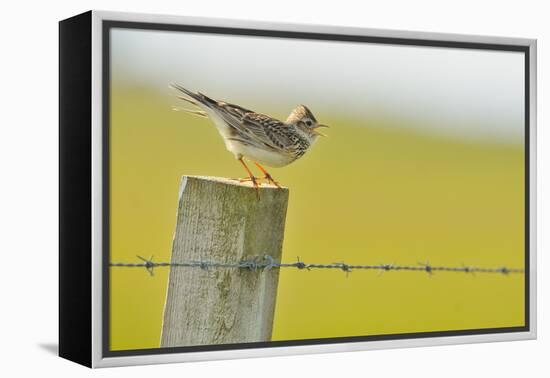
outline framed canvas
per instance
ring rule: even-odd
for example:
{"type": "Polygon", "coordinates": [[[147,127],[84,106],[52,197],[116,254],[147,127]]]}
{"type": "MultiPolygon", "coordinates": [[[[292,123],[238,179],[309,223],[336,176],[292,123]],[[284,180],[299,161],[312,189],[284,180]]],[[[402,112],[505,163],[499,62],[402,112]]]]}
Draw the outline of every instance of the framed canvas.
{"type": "Polygon", "coordinates": [[[99,367],[526,339],[536,338],[535,306],[536,40],[529,39],[430,33],[91,11],[60,22],[60,264],[59,353],[63,357],[91,367],[99,367]]]}

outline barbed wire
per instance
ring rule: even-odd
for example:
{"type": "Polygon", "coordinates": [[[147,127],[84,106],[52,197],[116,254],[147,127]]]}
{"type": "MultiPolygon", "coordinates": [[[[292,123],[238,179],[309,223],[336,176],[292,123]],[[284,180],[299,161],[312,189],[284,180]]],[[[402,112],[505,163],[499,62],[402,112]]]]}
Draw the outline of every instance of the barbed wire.
{"type": "Polygon", "coordinates": [[[140,256],[136,256],[143,262],[132,263],[116,262],[109,263],[110,267],[139,268],[145,268],[148,273],[152,276],[154,275],[154,269],[158,267],[176,267],[199,268],[203,270],[208,270],[212,268],[241,269],[257,271],[286,268],[295,268],[299,270],[330,269],[338,269],[348,274],[355,270],[373,270],[381,273],[389,271],[401,271],[424,272],[430,275],[436,272],[455,272],[472,274],[481,273],[498,273],[504,275],[524,273],[524,269],[518,268],[509,268],[505,266],[493,268],[463,265],[457,267],[432,265],[428,262],[420,262],[416,265],[376,264],[366,265],[348,264],[344,262],[331,263],[327,264],[311,263],[302,262],[298,256],[297,261],[292,263],[284,263],[276,261],[271,255],[265,255],[242,260],[237,262],[220,262],[204,260],[183,262],[153,262],[153,255],[148,259],[140,256]]]}

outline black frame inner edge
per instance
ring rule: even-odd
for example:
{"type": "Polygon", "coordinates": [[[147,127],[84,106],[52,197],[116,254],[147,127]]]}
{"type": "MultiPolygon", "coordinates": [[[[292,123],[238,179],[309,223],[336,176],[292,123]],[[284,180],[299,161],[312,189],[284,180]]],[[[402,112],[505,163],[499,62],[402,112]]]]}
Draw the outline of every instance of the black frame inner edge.
{"type": "Polygon", "coordinates": [[[229,350],[313,345],[373,341],[409,339],[521,332],[529,332],[530,328],[530,279],[530,243],[529,239],[530,221],[530,68],[529,46],[419,39],[349,35],[285,31],[171,24],[105,20],[102,24],[102,135],[103,200],[102,219],[103,228],[102,253],[102,357],[114,357],[229,350]],[[524,183],[525,199],[524,233],[525,245],[525,293],[524,326],[495,328],[473,329],[362,336],[354,336],[297,340],[211,345],[172,347],[109,351],[110,337],[110,281],[109,277],[110,241],[110,225],[109,221],[110,209],[110,137],[110,32],[112,28],[135,29],[158,31],[173,31],[215,34],[227,34],[245,36],[316,40],[421,46],[523,52],[525,56],[524,107],[525,179],[524,183]]]}

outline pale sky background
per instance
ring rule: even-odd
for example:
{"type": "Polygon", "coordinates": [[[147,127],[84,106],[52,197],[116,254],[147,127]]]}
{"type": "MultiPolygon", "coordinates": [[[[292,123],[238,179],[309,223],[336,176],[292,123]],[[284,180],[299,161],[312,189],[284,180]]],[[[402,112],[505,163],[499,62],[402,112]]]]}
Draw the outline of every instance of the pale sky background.
{"type": "Polygon", "coordinates": [[[195,91],[284,119],[297,104],[306,104],[322,123],[323,115],[334,117],[345,114],[360,120],[387,118],[399,121],[400,126],[417,128],[454,137],[487,141],[521,143],[524,135],[524,53],[494,51],[327,41],[205,34],[199,33],[113,29],[112,34],[112,80],[118,83],[131,83],[150,86],[169,96],[175,95],[168,87],[168,83],[175,82],[195,91]]]}

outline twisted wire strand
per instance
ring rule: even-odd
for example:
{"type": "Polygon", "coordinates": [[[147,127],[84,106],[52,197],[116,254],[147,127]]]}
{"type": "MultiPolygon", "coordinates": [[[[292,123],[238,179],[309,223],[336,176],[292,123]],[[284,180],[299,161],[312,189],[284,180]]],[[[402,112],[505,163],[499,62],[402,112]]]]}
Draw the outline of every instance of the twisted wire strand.
{"type": "Polygon", "coordinates": [[[503,275],[516,274],[523,274],[526,270],[519,268],[509,268],[505,266],[492,268],[488,267],[466,266],[436,266],[432,265],[428,262],[415,265],[375,264],[366,265],[348,264],[344,262],[331,263],[327,264],[313,263],[307,263],[300,261],[299,256],[296,262],[290,263],[277,262],[271,255],[265,255],[242,260],[237,262],[220,262],[204,260],[183,262],[153,262],[153,255],[148,259],[137,256],[142,262],[131,263],[119,262],[110,262],[109,267],[140,268],[145,268],[148,273],[152,276],[154,275],[154,269],[158,267],[177,267],[198,268],[205,270],[220,268],[233,269],[246,269],[255,271],[259,270],[263,271],[272,269],[293,268],[300,270],[331,269],[338,269],[348,274],[355,270],[373,270],[381,272],[392,271],[400,271],[423,272],[431,275],[435,272],[458,272],[471,274],[480,273],[498,273],[503,275]]]}

